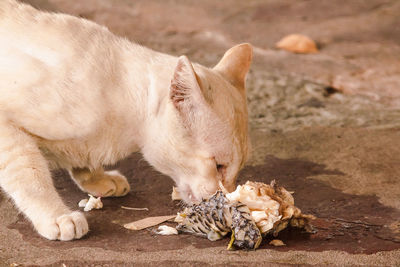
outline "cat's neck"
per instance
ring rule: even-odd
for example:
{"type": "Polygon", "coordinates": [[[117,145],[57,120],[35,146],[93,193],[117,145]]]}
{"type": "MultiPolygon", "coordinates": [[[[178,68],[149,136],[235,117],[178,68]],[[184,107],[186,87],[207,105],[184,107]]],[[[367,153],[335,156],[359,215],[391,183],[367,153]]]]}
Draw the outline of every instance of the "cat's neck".
{"type": "Polygon", "coordinates": [[[149,141],[150,131],[156,131],[155,124],[159,129],[164,123],[168,123],[165,114],[168,105],[169,87],[177,60],[177,58],[169,55],[160,53],[131,43],[124,43],[122,53],[123,63],[121,77],[124,95],[124,106],[122,115],[128,124],[126,129],[132,136],[133,140],[140,149],[149,141]]]}

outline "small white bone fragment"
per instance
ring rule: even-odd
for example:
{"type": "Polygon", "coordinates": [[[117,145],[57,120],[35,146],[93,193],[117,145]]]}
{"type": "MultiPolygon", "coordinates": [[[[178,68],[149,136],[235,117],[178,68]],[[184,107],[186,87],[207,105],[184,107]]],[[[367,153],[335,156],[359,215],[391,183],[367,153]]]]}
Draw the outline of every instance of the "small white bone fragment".
{"type": "Polygon", "coordinates": [[[177,235],[178,233],[178,231],[174,228],[166,225],[163,225],[159,226],[157,231],[156,233],[160,235],[177,235]]]}
{"type": "Polygon", "coordinates": [[[103,204],[101,201],[101,197],[99,197],[97,198],[89,194],[89,200],[87,199],[82,199],[78,204],[79,207],[83,207],[84,209],[84,211],[89,211],[93,209],[99,209],[103,208],[103,204]]]}
{"type": "Polygon", "coordinates": [[[149,209],[147,208],[138,208],[123,206],[120,207],[123,209],[129,210],[140,211],[149,211],[149,209]]]}
{"type": "Polygon", "coordinates": [[[80,208],[84,208],[86,205],[88,201],[88,199],[84,199],[80,200],[80,202],[78,204],[78,205],[80,208]]]}
{"type": "Polygon", "coordinates": [[[148,217],[141,220],[135,221],[124,225],[125,228],[132,230],[141,230],[150,227],[155,226],[164,222],[170,219],[172,219],[176,217],[175,215],[172,215],[168,216],[164,216],[148,217]]]}
{"type": "Polygon", "coordinates": [[[275,239],[271,241],[270,240],[269,244],[275,246],[284,246],[286,245],[283,241],[278,239],[275,239]]]}
{"type": "Polygon", "coordinates": [[[225,195],[229,193],[228,191],[224,186],[221,180],[219,180],[218,183],[220,189],[225,195]]]}
{"type": "Polygon", "coordinates": [[[182,200],[181,196],[180,195],[179,191],[177,187],[173,187],[171,195],[172,200],[182,200]]]}
{"type": "Polygon", "coordinates": [[[180,212],[179,211],[174,219],[174,222],[178,223],[182,223],[184,220],[186,216],[186,213],[185,215],[183,211],[182,213],[180,212]]]}

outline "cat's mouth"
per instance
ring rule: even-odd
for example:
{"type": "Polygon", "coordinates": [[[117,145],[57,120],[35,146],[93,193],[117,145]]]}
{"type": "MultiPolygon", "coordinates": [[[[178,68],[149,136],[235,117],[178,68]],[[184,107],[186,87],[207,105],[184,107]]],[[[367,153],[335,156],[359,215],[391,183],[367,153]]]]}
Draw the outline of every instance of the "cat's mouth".
{"type": "Polygon", "coordinates": [[[191,186],[185,186],[185,188],[182,192],[183,196],[182,196],[185,202],[192,204],[198,203],[202,200],[197,198],[190,187],[191,186]]]}
{"type": "Polygon", "coordinates": [[[191,188],[190,185],[184,185],[179,189],[180,195],[184,201],[185,202],[189,204],[196,204],[200,203],[202,199],[201,198],[196,196],[196,195],[191,188]]]}
{"type": "Polygon", "coordinates": [[[189,184],[185,184],[180,187],[179,190],[180,195],[183,201],[189,204],[198,204],[204,199],[206,199],[213,195],[218,190],[220,190],[224,192],[227,192],[225,188],[222,189],[220,185],[216,188],[211,189],[213,190],[208,190],[203,186],[196,187],[192,188],[189,184]]]}

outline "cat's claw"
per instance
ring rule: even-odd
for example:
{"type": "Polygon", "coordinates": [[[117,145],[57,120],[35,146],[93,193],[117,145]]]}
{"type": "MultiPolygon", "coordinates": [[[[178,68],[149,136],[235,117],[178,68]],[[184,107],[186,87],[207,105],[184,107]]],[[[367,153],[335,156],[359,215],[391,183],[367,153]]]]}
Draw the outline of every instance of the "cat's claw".
{"type": "Polygon", "coordinates": [[[76,211],[68,214],[61,215],[52,222],[47,222],[40,225],[36,227],[39,234],[48,239],[53,240],[70,241],[68,240],[78,239],[84,236],[89,230],[87,221],[85,217],[81,212],[76,211]]]}

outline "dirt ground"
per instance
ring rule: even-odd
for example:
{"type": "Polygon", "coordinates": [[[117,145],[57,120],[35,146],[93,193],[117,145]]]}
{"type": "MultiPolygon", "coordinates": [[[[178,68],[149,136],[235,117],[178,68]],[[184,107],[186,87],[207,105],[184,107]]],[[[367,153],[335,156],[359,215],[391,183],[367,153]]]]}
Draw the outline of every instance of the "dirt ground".
{"type": "MultiPolygon", "coordinates": [[[[284,230],[278,237],[287,244],[283,247],[273,247],[267,244],[271,238],[266,238],[258,251],[226,251],[229,238],[215,242],[189,235],[157,236],[154,228],[136,232],[122,228],[124,223],[150,216],[175,214],[181,205],[170,200],[172,180],[158,173],[143,160],[139,154],[135,154],[115,166],[131,180],[132,192],[125,197],[104,199],[104,208],[86,213],[91,231],[85,238],[71,242],[55,242],[42,239],[33,230],[30,224],[13,206],[12,202],[0,192],[0,266],[103,266],[147,266],[270,265],[363,265],[400,266],[400,258],[400,15],[400,0],[333,0],[329,1],[311,0],[222,1],[140,0],[92,0],[78,1],[56,0],[29,0],[28,2],[41,9],[63,12],[86,18],[107,26],[117,34],[154,49],[176,55],[188,55],[191,60],[210,66],[216,64],[225,50],[237,43],[250,42],[255,47],[254,62],[248,78],[248,96],[253,153],[250,161],[240,174],[239,184],[249,179],[268,183],[273,179],[294,193],[296,204],[303,212],[316,215],[316,234],[306,234],[293,229],[284,230]],[[275,49],[274,44],[289,33],[300,33],[308,35],[318,43],[320,53],[309,55],[293,54],[275,49]],[[149,211],[122,210],[120,206],[147,207],[149,211]]],[[[85,197],[62,170],[53,173],[58,193],[70,207],[75,208],[79,200],[85,197]]]]}

